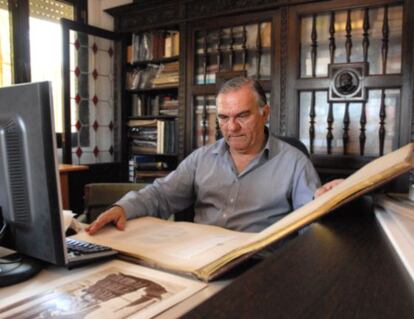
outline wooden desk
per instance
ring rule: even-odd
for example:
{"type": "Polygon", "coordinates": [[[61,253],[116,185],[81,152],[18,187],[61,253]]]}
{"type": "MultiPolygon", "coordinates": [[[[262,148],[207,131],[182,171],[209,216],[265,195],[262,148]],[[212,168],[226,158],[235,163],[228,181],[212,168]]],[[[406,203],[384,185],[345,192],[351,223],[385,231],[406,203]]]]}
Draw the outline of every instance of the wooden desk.
{"type": "Polygon", "coordinates": [[[74,172],[88,170],[88,166],[82,165],[59,164],[60,181],[62,196],[62,201],[63,209],[69,209],[69,174],[70,172],[74,172]]]}
{"type": "MultiPolygon", "coordinates": [[[[382,230],[374,215],[365,202],[360,206],[346,207],[324,218],[321,222],[311,225],[308,231],[285,245],[273,256],[265,260],[238,276],[210,283],[208,287],[158,316],[159,319],[182,317],[187,318],[328,318],[412,318],[414,311],[414,284],[382,230]]],[[[41,284],[80,271],[77,269],[70,271],[63,268],[49,267],[31,280],[9,287],[0,289],[0,300],[5,300],[22,291],[41,291],[41,284]]]]}
{"type": "Polygon", "coordinates": [[[184,318],[341,318],[414,318],[414,283],[393,249],[375,216],[364,204],[352,209],[348,207],[327,216],[319,223],[314,223],[305,234],[295,239],[280,249],[278,253],[249,270],[211,298],[185,315],[184,318]]]}

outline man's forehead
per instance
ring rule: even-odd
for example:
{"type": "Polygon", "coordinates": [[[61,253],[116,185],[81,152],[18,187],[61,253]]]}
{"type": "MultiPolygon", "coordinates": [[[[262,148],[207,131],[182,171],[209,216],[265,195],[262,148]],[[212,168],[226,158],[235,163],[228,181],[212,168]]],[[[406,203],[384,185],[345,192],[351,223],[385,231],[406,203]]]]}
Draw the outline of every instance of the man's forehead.
{"type": "Polygon", "coordinates": [[[220,93],[217,97],[216,102],[218,107],[235,107],[250,108],[256,106],[257,103],[255,95],[251,92],[241,92],[241,90],[236,90],[224,93],[220,93]]]}
{"type": "Polygon", "coordinates": [[[217,113],[220,115],[236,116],[236,115],[247,112],[252,112],[250,111],[254,108],[252,106],[246,105],[239,105],[231,107],[225,107],[218,105],[217,106],[217,113]]]}

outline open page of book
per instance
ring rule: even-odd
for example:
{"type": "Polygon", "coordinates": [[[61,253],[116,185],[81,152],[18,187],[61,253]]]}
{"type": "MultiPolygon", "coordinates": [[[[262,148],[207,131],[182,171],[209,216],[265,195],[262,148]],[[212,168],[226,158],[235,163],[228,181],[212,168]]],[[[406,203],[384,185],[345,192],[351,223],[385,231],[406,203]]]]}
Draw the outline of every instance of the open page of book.
{"type": "Polygon", "coordinates": [[[232,231],[220,227],[184,222],[177,222],[167,221],[152,217],[144,217],[128,221],[125,231],[120,231],[113,227],[107,227],[92,237],[85,232],[78,233],[74,238],[109,246],[123,254],[135,257],[154,267],[174,270],[180,272],[192,273],[196,270],[238,248],[241,244],[251,242],[257,234],[232,231]]]}

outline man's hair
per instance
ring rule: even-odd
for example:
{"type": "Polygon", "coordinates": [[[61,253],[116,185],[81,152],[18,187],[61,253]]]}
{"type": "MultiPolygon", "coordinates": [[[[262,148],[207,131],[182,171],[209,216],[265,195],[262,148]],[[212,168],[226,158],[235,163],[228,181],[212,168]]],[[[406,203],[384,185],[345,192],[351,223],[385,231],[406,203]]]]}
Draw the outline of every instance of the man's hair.
{"type": "Polygon", "coordinates": [[[264,91],[260,83],[256,80],[246,77],[238,76],[240,77],[235,77],[225,82],[218,91],[218,95],[221,94],[225,94],[231,91],[235,91],[245,86],[249,86],[253,92],[256,96],[259,107],[261,110],[267,103],[267,99],[264,91]]]}

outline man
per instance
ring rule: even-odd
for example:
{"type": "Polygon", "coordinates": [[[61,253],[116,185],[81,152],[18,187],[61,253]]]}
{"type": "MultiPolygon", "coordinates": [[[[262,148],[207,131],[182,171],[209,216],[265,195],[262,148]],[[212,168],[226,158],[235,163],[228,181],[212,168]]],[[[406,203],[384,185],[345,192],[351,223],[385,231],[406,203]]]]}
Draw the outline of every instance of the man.
{"type": "MultiPolygon", "coordinates": [[[[265,127],[270,110],[263,90],[258,82],[244,77],[237,77],[226,82],[219,91],[216,102],[219,125],[224,138],[211,145],[199,148],[182,161],[174,172],[139,191],[129,192],[110,209],[102,214],[86,229],[91,235],[112,221],[120,230],[124,229],[127,219],[149,215],[167,218],[172,214],[194,205],[195,222],[216,225],[239,231],[258,232],[272,224],[293,210],[311,201],[320,184],[318,176],[312,164],[305,154],[294,147],[272,136],[265,127]]],[[[327,189],[320,190],[320,194],[327,189]]]]}

